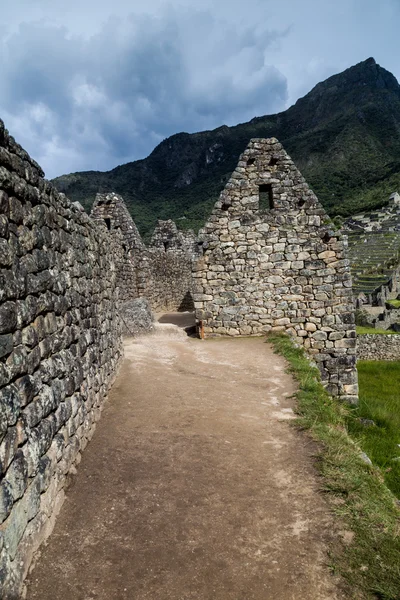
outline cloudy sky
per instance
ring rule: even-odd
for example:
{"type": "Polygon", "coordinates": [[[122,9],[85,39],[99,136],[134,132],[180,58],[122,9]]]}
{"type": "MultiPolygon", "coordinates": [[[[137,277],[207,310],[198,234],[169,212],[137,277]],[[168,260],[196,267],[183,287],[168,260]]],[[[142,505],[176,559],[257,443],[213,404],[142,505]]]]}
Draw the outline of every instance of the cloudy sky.
{"type": "Polygon", "coordinates": [[[93,169],[106,170],[123,163],[146,156],[164,138],[181,131],[193,132],[246,121],[253,117],[284,110],[321,80],[371,56],[400,79],[399,46],[400,0],[245,0],[42,0],[0,0],[2,18],[0,22],[0,117],[14,136],[42,166],[49,178],[69,172],[93,169]]]}

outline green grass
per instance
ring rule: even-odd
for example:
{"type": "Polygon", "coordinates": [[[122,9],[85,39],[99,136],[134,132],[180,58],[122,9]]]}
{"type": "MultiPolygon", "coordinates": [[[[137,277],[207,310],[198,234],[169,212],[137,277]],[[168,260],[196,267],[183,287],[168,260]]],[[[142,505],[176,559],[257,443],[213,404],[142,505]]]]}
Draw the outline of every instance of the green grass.
{"type": "Polygon", "coordinates": [[[358,366],[360,389],[360,399],[359,406],[351,411],[347,422],[350,435],[358,440],[361,447],[376,465],[380,467],[384,476],[386,484],[400,500],[400,397],[399,393],[400,385],[400,361],[359,361],[358,366]],[[360,422],[360,418],[371,420],[376,424],[367,427],[360,422]]]}
{"type": "Polygon", "coordinates": [[[339,545],[331,550],[331,566],[333,571],[341,575],[349,587],[348,597],[352,599],[373,599],[400,600],[400,512],[394,496],[385,484],[381,469],[367,465],[360,457],[361,449],[348,433],[347,424],[354,421],[357,409],[352,409],[329,396],[320,382],[318,369],[312,366],[302,349],[294,346],[292,341],[286,336],[275,334],[267,337],[277,351],[289,361],[289,370],[298,381],[299,387],[297,394],[298,415],[297,424],[319,443],[320,451],[317,463],[321,477],[321,488],[325,493],[333,511],[337,516],[341,526],[355,533],[353,541],[349,546],[339,545]]]}
{"type": "Polygon", "coordinates": [[[393,335],[397,333],[398,335],[398,332],[392,331],[390,330],[376,329],[372,327],[362,326],[356,326],[356,331],[358,335],[372,334],[385,335],[393,335]]]}
{"type": "Polygon", "coordinates": [[[400,307],[400,300],[394,299],[396,300],[390,300],[386,302],[387,304],[396,309],[399,309],[400,307]]]}

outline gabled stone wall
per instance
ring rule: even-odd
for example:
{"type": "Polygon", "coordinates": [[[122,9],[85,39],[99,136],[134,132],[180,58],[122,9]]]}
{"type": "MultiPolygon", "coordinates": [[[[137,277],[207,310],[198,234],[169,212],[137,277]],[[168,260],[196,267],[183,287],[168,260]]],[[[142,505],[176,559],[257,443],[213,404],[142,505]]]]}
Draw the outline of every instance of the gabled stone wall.
{"type": "Polygon", "coordinates": [[[63,501],[66,482],[93,432],[108,390],[115,376],[122,354],[116,265],[121,261],[121,239],[112,238],[104,227],[97,224],[46,181],[40,168],[9,135],[0,120],[0,597],[4,600],[20,598],[21,585],[34,552],[51,531],[55,517],[63,501]]]}
{"type": "Polygon", "coordinates": [[[293,335],[299,344],[303,345],[318,364],[323,382],[331,393],[355,403],[358,393],[356,364],[356,338],[351,276],[343,242],[339,233],[335,231],[324,210],[298,170],[279,142],[273,138],[251,140],[199,236],[203,242],[204,255],[194,268],[194,296],[197,318],[203,322],[206,337],[225,335],[260,335],[270,331],[285,331],[293,335]]]}
{"type": "Polygon", "coordinates": [[[192,272],[193,262],[198,253],[197,240],[193,232],[180,232],[172,220],[158,221],[148,247],[144,244],[121,196],[114,193],[97,194],[90,216],[109,230],[111,236],[122,235],[122,254],[117,267],[117,282],[120,289],[121,300],[126,301],[136,298],[147,298],[154,312],[194,310],[192,295],[192,272]]]}
{"type": "Polygon", "coordinates": [[[140,259],[144,254],[146,249],[139,232],[121,196],[112,192],[105,194],[97,194],[91,212],[91,217],[109,231],[110,236],[116,239],[117,243],[122,240],[120,257],[116,266],[117,282],[120,292],[120,298],[122,302],[136,298],[142,295],[145,280],[150,275],[146,272],[147,262],[141,263],[140,259]]]}

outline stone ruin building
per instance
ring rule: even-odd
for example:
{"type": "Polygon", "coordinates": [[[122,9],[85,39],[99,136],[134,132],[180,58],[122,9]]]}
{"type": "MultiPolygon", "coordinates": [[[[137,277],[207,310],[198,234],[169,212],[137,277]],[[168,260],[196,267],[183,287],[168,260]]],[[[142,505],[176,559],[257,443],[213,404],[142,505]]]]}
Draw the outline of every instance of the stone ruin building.
{"type": "Polygon", "coordinates": [[[180,232],[172,220],[158,221],[148,246],[142,241],[140,234],[121,196],[115,193],[97,194],[90,216],[96,221],[103,224],[122,246],[123,254],[120,262],[116,267],[117,278],[121,299],[125,301],[144,297],[148,300],[153,312],[194,310],[192,295],[192,266],[198,255],[199,251],[196,237],[192,231],[180,232]]]}
{"type": "Polygon", "coordinates": [[[325,223],[326,214],[277,140],[253,140],[246,150],[203,231],[200,258],[195,235],[178,232],[172,221],[159,221],[149,246],[145,246],[120,196],[112,193],[97,195],[90,218],[78,203],[72,203],[44,179],[43,171],[13,139],[0,120],[0,586],[3,600],[20,598],[21,587],[35,551],[51,531],[65,496],[66,485],[96,427],[108,390],[113,383],[123,355],[122,334],[124,306],[146,297],[153,311],[193,308],[193,293],[198,317],[204,323],[206,336],[262,334],[270,330],[286,330],[313,355],[329,390],[352,401],[356,396],[354,312],[351,301],[351,282],[340,236],[325,223]]]}
{"type": "Polygon", "coordinates": [[[397,303],[392,302],[400,300],[400,267],[396,267],[392,272],[390,277],[386,283],[375,288],[372,292],[366,293],[360,292],[355,299],[355,305],[358,312],[356,313],[357,321],[359,325],[371,327],[382,330],[391,329],[395,331],[400,331],[400,310],[397,303]]]}
{"type": "Polygon", "coordinates": [[[194,296],[197,318],[202,321],[205,337],[219,336],[260,335],[272,331],[287,331],[308,351],[318,365],[324,385],[332,395],[339,396],[351,402],[357,402],[356,338],[351,276],[343,242],[339,233],[335,231],[323,208],[282,146],[275,138],[252,140],[240,158],[238,165],[220,196],[204,228],[199,234],[203,242],[204,254],[195,267],[194,276],[194,296]]]}
{"type": "Polygon", "coordinates": [[[358,325],[365,325],[380,329],[396,328],[400,329],[400,312],[393,301],[400,299],[400,206],[398,202],[400,198],[398,192],[393,192],[390,196],[388,204],[372,211],[367,211],[348,218],[343,224],[342,230],[348,238],[348,254],[352,276],[354,301],[358,311],[356,315],[358,325]]]}

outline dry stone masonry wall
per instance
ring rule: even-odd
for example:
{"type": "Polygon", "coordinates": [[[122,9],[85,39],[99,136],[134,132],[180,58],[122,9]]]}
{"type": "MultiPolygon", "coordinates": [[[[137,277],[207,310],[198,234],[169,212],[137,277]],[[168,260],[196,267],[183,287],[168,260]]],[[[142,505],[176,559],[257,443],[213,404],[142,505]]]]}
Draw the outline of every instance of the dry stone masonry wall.
{"type": "Polygon", "coordinates": [[[182,232],[178,230],[174,222],[170,220],[164,221],[159,220],[150,242],[149,249],[149,265],[150,275],[147,279],[147,285],[144,295],[149,299],[154,311],[168,310],[173,311],[189,311],[194,310],[192,291],[192,272],[193,264],[198,255],[198,246],[196,238],[193,232],[182,232]]]}
{"type": "Polygon", "coordinates": [[[313,357],[320,369],[322,380],[330,392],[353,402],[357,401],[356,338],[351,276],[343,242],[339,233],[334,230],[324,210],[298,170],[279,142],[272,139],[252,139],[215,206],[211,216],[200,234],[203,244],[204,254],[194,269],[194,296],[197,318],[203,322],[206,337],[225,335],[260,335],[272,330],[289,332],[313,357]]]}
{"type": "Polygon", "coordinates": [[[400,361],[400,335],[395,334],[391,335],[379,334],[364,334],[357,337],[357,357],[361,360],[377,360],[400,361]]]}
{"type": "Polygon", "coordinates": [[[115,240],[117,244],[120,244],[122,238],[122,248],[116,268],[117,276],[117,284],[120,290],[120,300],[123,302],[142,295],[144,284],[143,278],[146,269],[140,268],[140,262],[136,259],[144,254],[145,247],[138,230],[121,196],[115,193],[101,194],[97,194],[91,212],[91,216],[95,221],[103,226],[115,240]]]}
{"type": "Polygon", "coordinates": [[[121,289],[121,300],[126,301],[135,298],[147,298],[154,312],[194,310],[192,295],[192,271],[193,263],[198,254],[197,239],[192,231],[184,233],[178,230],[174,222],[170,220],[165,221],[159,220],[148,247],[143,242],[134,222],[131,217],[121,196],[114,193],[97,195],[91,214],[92,218],[106,226],[112,237],[117,233],[122,236],[123,253],[117,268],[117,282],[121,289]]]}
{"type": "Polygon", "coordinates": [[[122,259],[119,244],[114,244],[104,227],[97,224],[44,180],[41,168],[13,141],[0,121],[0,591],[1,600],[20,598],[20,587],[33,553],[51,530],[54,519],[62,503],[67,479],[93,432],[107,392],[115,376],[122,352],[118,309],[117,266],[122,259]]]}

